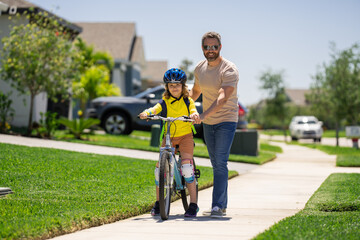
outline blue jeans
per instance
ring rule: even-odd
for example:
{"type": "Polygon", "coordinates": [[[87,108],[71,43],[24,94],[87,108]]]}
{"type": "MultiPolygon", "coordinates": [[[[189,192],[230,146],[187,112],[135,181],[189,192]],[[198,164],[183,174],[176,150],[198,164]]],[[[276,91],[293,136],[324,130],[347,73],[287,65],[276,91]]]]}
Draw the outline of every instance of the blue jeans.
{"type": "Polygon", "coordinates": [[[232,144],[236,129],[237,123],[235,122],[224,122],[219,124],[211,125],[203,124],[204,136],[210,158],[213,169],[213,183],[214,181],[212,200],[212,207],[217,206],[222,209],[227,208],[228,192],[227,194],[228,184],[228,169],[227,164],[232,144]]]}

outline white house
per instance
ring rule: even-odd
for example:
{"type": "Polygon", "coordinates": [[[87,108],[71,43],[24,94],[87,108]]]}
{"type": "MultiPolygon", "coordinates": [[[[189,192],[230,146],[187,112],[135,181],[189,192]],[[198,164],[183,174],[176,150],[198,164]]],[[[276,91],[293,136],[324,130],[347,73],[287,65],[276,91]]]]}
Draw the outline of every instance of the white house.
{"type": "MultiPolygon", "coordinates": [[[[78,26],[65,21],[41,8],[29,2],[22,0],[0,0],[0,39],[9,35],[14,22],[8,18],[18,13],[22,14],[24,11],[28,11],[31,7],[34,13],[45,12],[59,20],[60,24],[64,25],[68,31],[72,33],[74,38],[83,30],[78,26]]],[[[10,124],[14,126],[22,127],[28,125],[30,110],[30,96],[21,94],[14,89],[6,82],[0,79],[0,91],[4,93],[12,92],[11,98],[13,102],[11,107],[15,109],[15,115],[13,120],[10,124]]],[[[60,115],[68,117],[71,112],[71,105],[69,101],[60,103],[55,103],[48,100],[46,93],[41,93],[35,97],[33,112],[33,121],[40,121],[40,112],[55,111],[60,115]]],[[[17,24],[27,24],[29,20],[25,17],[21,15],[19,21],[18,19],[17,24]]],[[[3,47],[1,41],[0,43],[0,51],[3,47]]]]}

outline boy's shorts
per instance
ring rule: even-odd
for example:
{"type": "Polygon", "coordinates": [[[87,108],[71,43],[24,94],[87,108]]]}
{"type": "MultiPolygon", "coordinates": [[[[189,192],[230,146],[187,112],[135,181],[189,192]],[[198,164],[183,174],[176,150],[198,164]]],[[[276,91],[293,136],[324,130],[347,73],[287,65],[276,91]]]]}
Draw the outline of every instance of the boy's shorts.
{"type": "MultiPolygon", "coordinates": [[[[172,144],[174,148],[177,145],[179,145],[179,150],[182,156],[182,159],[192,159],[193,157],[194,143],[193,138],[193,134],[191,133],[183,136],[171,138],[172,144]]],[[[165,139],[164,139],[161,146],[164,147],[165,145],[165,139]]]]}

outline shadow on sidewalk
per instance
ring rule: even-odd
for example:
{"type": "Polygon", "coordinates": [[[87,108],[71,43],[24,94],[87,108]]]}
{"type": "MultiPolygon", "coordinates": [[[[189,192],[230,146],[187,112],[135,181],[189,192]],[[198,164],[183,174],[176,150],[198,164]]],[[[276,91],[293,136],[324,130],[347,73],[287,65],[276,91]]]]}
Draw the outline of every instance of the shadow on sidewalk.
{"type": "Polygon", "coordinates": [[[196,222],[213,221],[228,221],[232,219],[231,217],[212,218],[209,216],[198,216],[194,218],[183,217],[185,216],[181,214],[176,214],[178,215],[170,215],[168,219],[169,220],[162,220],[159,216],[153,217],[151,216],[147,217],[143,217],[135,218],[132,220],[139,221],[145,221],[154,220],[158,223],[166,222],[169,221],[169,222],[174,221],[192,221],[196,222]]]}

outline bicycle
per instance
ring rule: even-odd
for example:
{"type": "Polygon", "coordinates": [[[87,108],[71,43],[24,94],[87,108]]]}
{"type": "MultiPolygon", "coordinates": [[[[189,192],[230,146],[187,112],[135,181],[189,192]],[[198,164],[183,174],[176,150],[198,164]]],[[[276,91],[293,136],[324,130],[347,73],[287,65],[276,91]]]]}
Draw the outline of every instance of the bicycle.
{"type": "MultiPolygon", "coordinates": [[[[165,137],[165,147],[160,147],[159,162],[159,197],[160,215],[162,220],[167,220],[169,216],[170,211],[171,197],[176,195],[181,197],[183,206],[186,212],[189,206],[188,191],[186,187],[186,182],[180,171],[181,165],[181,154],[179,151],[179,157],[177,160],[175,153],[175,148],[172,146],[170,132],[170,125],[176,121],[181,121],[192,122],[193,120],[186,116],[174,118],[170,117],[163,117],[156,115],[149,115],[146,119],[153,120],[160,120],[164,121],[164,125],[167,121],[167,129],[165,137]]],[[[196,168],[195,162],[193,158],[193,163],[196,187],[196,199],[198,199],[198,182],[197,180],[200,176],[200,170],[196,168]]]]}

